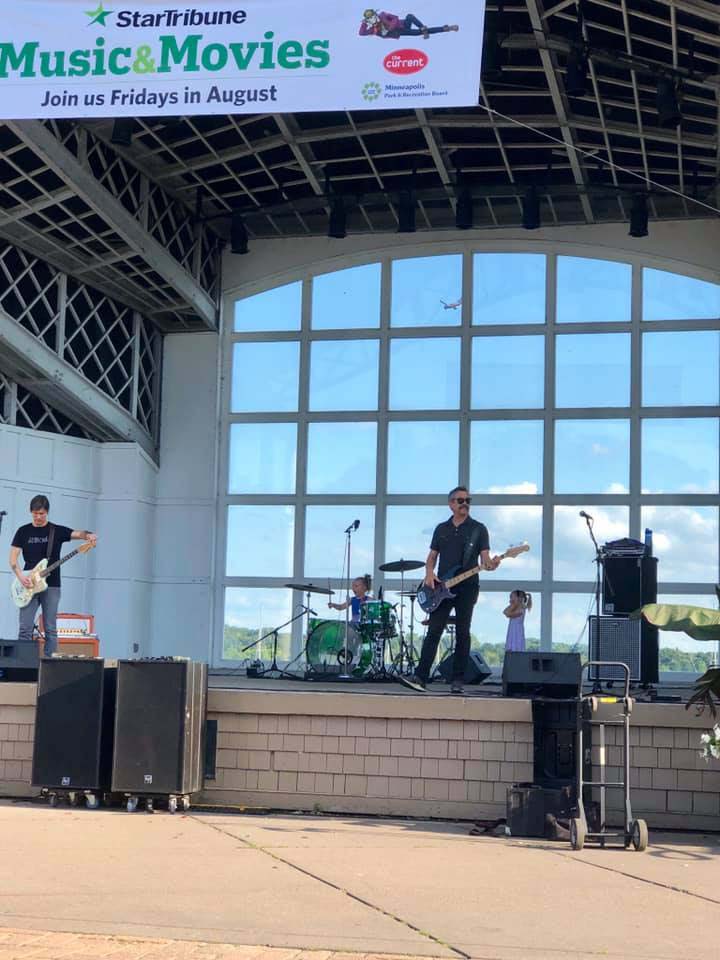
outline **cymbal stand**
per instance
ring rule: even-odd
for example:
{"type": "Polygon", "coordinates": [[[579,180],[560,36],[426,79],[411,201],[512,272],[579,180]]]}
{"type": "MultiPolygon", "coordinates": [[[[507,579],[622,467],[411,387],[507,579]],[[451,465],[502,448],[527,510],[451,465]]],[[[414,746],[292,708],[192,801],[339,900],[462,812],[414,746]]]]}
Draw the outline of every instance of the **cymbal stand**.
{"type": "Polygon", "coordinates": [[[354,678],[348,673],[348,640],[351,604],[351,537],[356,527],[353,522],[345,531],[346,539],[346,566],[347,580],[346,593],[345,624],[342,673],[338,674],[338,679],[345,680],[350,680],[354,678]]]}
{"type": "Polygon", "coordinates": [[[414,669],[416,662],[416,653],[414,645],[414,604],[416,600],[416,595],[412,593],[409,598],[411,604],[410,627],[410,642],[408,648],[408,666],[410,669],[414,669]]]}
{"type": "Polygon", "coordinates": [[[413,669],[415,665],[414,649],[412,643],[414,620],[414,607],[412,604],[415,598],[411,598],[411,643],[409,648],[405,640],[404,627],[404,599],[403,595],[405,592],[404,575],[404,571],[401,570],[401,595],[399,625],[399,639],[400,645],[396,673],[404,673],[404,665],[409,669],[413,669]]]}

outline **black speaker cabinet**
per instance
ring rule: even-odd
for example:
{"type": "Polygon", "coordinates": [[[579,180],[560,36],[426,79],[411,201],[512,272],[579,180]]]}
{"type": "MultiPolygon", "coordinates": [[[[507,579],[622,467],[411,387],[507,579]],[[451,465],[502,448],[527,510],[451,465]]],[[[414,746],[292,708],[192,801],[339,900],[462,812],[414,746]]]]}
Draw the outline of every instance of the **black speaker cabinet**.
{"type": "MultiPolygon", "coordinates": [[[[480,684],[491,675],[492,672],[479,651],[470,651],[467,662],[463,682],[468,685],[480,684]]],[[[448,683],[452,681],[454,653],[449,653],[438,665],[438,671],[443,678],[448,683]]]]}
{"type": "Polygon", "coordinates": [[[509,651],[505,653],[502,676],[504,696],[565,698],[579,696],[581,687],[581,658],[579,653],[560,653],[536,651],[528,652],[509,651]]]}
{"type": "MultiPolygon", "coordinates": [[[[637,683],[657,683],[659,679],[659,638],[658,629],[642,620],[625,617],[591,616],[587,619],[589,623],[589,660],[618,661],[627,665],[630,670],[630,681],[637,683]]],[[[625,674],[621,667],[589,667],[588,677],[591,681],[623,681],[625,674]]]]}
{"type": "Polygon", "coordinates": [[[603,564],[602,607],[603,614],[615,616],[629,614],[646,604],[657,602],[657,557],[605,557],[603,564]]]}
{"type": "Polygon", "coordinates": [[[109,791],[112,765],[114,719],[117,671],[114,667],[106,667],[103,659],[87,658],[48,658],[40,661],[32,768],[32,785],[40,787],[69,790],[109,791]]]}
{"type": "Polygon", "coordinates": [[[112,787],[113,792],[157,795],[194,793],[202,788],[204,763],[204,739],[207,703],[207,664],[170,658],[122,661],[118,662],[118,683],[112,787]]]}
{"type": "Polygon", "coordinates": [[[22,643],[16,640],[6,639],[0,639],[0,680],[11,682],[29,681],[36,682],[38,678],[39,656],[39,650],[37,641],[33,640],[22,643]]]}

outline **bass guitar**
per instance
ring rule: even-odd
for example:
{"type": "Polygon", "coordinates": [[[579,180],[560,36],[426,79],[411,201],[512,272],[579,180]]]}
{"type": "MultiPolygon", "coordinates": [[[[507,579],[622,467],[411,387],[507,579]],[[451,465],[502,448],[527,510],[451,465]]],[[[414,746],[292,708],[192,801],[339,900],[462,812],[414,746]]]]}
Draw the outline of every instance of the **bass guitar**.
{"type": "Polygon", "coordinates": [[[43,558],[32,570],[24,572],[24,576],[32,581],[31,586],[26,588],[15,576],[11,583],[11,596],[16,606],[20,608],[26,607],[35,595],[47,590],[47,577],[57,568],[75,556],[86,553],[94,547],[95,543],[86,542],[59,560],[49,565],[47,558],[43,558]]]}
{"type": "MultiPolygon", "coordinates": [[[[463,572],[443,581],[438,581],[435,587],[429,588],[423,580],[416,589],[418,603],[424,612],[431,613],[445,600],[456,596],[449,589],[481,571],[482,566],[478,565],[469,570],[463,572]]],[[[499,558],[500,560],[516,557],[530,549],[527,543],[509,547],[499,558]]]]}

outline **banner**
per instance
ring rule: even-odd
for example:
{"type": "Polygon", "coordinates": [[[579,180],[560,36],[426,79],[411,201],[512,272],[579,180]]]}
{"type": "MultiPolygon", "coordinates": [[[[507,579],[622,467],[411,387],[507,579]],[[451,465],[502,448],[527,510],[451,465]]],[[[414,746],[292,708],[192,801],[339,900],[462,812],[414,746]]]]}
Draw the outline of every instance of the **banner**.
{"type": "Polygon", "coordinates": [[[114,0],[18,0],[6,4],[0,24],[0,119],[94,117],[401,109],[477,105],[485,0],[402,0],[389,0],[393,10],[365,6],[368,0],[256,0],[185,3],[114,0]]]}

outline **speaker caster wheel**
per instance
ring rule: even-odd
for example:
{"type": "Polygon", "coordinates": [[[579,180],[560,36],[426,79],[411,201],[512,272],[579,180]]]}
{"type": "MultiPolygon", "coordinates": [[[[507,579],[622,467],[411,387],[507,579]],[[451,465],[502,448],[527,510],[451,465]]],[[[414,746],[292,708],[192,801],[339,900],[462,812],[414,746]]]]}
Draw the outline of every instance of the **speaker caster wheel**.
{"type": "Polygon", "coordinates": [[[77,795],[74,791],[68,792],[68,799],[69,805],[73,807],[77,806],[78,800],[77,795]]]}
{"type": "Polygon", "coordinates": [[[88,809],[98,809],[100,802],[99,797],[93,794],[87,794],[86,797],[86,805],[88,809]]]}
{"type": "Polygon", "coordinates": [[[138,804],[138,797],[131,797],[127,799],[127,804],[126,806],[127,812],[131,813],[136,811],[138,804]]]}
{"type": "Polygon", "coordinates": [[[173,796],[168,798],[168,812],[172,814],[176,813],[178,806],[177,798],[173,796]]]}
{"type": "Polygon", "coordinates": [[[56,794],[50,794],[48,797],[48,802],[51,807],[56,807],[58,802],[56,794]]]}
{"type": "Polygon", "coordinates": [[[145,803],[146,813],[152,814],[155,812],[153,798],[148,798],[145,803]]]}
{"type": "Polygon", "coordinates": [[[182,808],[184,812],[187,812],[190,808],[190,799],[187,795],[182,798],[182,808]]]}

